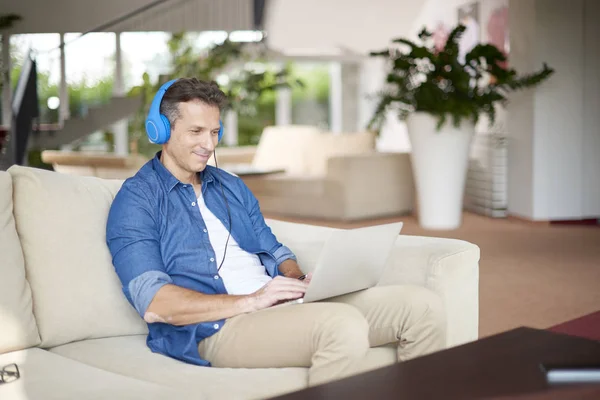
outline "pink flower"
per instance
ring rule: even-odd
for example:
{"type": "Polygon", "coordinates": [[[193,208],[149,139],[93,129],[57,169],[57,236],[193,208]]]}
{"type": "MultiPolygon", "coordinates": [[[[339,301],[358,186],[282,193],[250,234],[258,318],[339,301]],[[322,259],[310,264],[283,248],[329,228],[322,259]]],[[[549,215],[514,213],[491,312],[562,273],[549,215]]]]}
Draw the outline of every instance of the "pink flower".
{"type": "Polygon", "coordinates": [[[443,50],[443,49],[446,44],[449,34],[449,29],[445,26],[443,22],[438,22],[437,26],[432,33],[432,38],[434,43],[434,47],[437,53],[443,50]]]}
{"type": "MultiPolygon", "coordinates": [[[[496,9],[492,12],[487,24],[487,31],[490,43],[494,45],[506,56],[508,56],[509,43],[508,32],[508,7],[504,6],[496,9]]],[[[506,68],[508,63],[507,62],[499,64],[501,67],[506,68]]]]}

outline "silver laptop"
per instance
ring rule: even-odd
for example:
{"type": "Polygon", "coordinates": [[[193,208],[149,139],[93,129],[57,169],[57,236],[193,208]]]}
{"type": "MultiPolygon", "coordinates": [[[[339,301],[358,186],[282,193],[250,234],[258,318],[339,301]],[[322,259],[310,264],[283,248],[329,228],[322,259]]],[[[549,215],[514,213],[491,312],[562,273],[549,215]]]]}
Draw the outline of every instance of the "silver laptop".
{"type": "Polygon", "coordinates": [[[303,298],[289,302],[284,304],[313,302],[357,291],[373,287],[378,283],[404,223],[400,222],[355,229],[334,231],[326,242],[315,267],[311,281],[303,298]]]}

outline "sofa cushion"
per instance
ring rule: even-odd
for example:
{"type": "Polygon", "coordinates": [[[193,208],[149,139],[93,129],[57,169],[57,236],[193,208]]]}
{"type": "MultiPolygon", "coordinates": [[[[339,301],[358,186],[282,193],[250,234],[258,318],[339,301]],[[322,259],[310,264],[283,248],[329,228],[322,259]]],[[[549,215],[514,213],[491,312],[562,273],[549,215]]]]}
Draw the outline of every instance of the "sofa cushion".
{"type": "MultiPolygon", "coordinates": [[[[261,399],[307,388],[308,372],[307,368],[225,368],[203,367],[184,363],[150,351],[146,345],[144,336],[125,336],[116,338],[94,339],[65,345],[51,349],[51,352],[94,367],[133,378],[156,383],[162,386],[168,386],[190,393],[200,393],[207,399],[261,399]]],[[[361,366],[361,373],[394,364],[397,359],[396,345],[392,344],[370,349],[361,366]]]]}
{"type": "Polygon", "coordinates": [[[27,274],[33,293],[34,305],[33,309],[44,348],[84,339],[132,334],[143,334],[147,332],[147,326],[127,300],[121,290],[121,284],[114,270],[110,254],[105,241],[106,220],[110,205],[122,182],[89,177],[80,177],[13,165],[9,170],[13,180],[14,194],[14,212],[17,230],[21,239],[27,274]]]}
{"type": "Polygon", "coordinates": [[[70,399],[84,400],[93,399],[146,399],[204,399],[201,393],[188,393],[164,386],[139,380],[109,372],[80,363],[42,349],[34,348],[0,355],[0,367],[13,363],[17,364],[21,375],[20,379],[0,386],[0,400],[16,400],[39,399],[49,400],[70,399]]]}
{"type": "Polygon", "coordinates": [[[33,315],[31,290],[25,275],[23,255],[13,216],[12,184],[10,175],[6,172],[0,170],[0,328],[0,354],[35,346],[41,343],[36,323],[33,315]]]}
{"type": "Polygon", "coordinates": [[[95,367],[134,378],[180,389],[186,392],[201,393],[208,399],[242,399],[265,398],[307,387],[307,368],[242,369],[203,367],[186,363],[152,352],[146,345],[145,336],[124,336],[124,337],[88,340],[53,348],[52,352],[95,367]]]}
{"type": "Polygon", "coordinates": [[[327,162],[329,158],[336,156],[370,153],[375,151],[375,134],[371,132],[360,132],[358,133],[343,133],[339,134],[331,133],[323,133],[317,136],[316,140],[312,144],[309,151],[304,151],[305,163],[305,173],[310,176],[323,177],[327,174],[327,162]]]}
{"type": "Polygon", "coordinates": [[[291,125],[289,126],[274,126],[266,127],[261,136],[252,164],[253,167],[259,169],[276,169],[283,168],[288,174],[295,175],[302,175],[306,173],[307,169],[305,154],[311,151],[313,145],[320,133],[318,128],[310,126],[305,126],[291,125]]]}

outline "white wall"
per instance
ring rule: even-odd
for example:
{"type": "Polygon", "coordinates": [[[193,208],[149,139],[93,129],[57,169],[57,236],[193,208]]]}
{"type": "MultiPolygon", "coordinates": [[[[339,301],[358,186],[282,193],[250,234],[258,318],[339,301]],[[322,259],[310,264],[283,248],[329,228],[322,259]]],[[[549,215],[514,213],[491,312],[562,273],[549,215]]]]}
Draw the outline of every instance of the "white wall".
{"type": "Polygon", "coordinates": [[[596,0],[587,0],[584,5],[585,26],[584,47],[585,51],[584,76],[584,93],[583,130],[584,134],[583,143],[583,172],[582,181],[583,203],[583,217],[595,217],[600,216],[600,77],[600,25],[598,21],[600,14],[600,2],[596,0]]]}
{"type": "Polygon", "coordinates": [[[534,215],[534,219],[569,219],[582,217],[582,183],[583,115],[583,92],[584,88],[583,71],[584,52],[583,43],[583,8],[584,0],[537,0],[536,5],[536,32],[534,50],[536,65],[541,65],[544,60],[558,72],[550,80],[535,92],[534,119],[534,215]]]}
{"type": "MultiPolygon", "coordinates": [[[[534,144],[533,140],[534,120],[534,91],[529,91],[515,93],[511,96],[507,111],[509,117],[507,121],[508,141],[508,209],[510,214],[526,217],[533,217],[533,155],[534,144]]],[[[535,43],[535,0],[511,0],[509,4],[510,38],[511,48],[510,65],[518,71],[531,71],[533,67],[533,59],[530,55],[535,43]]]]}
{"type": "Polygon", "coordinates": [[[422,6],[423,1],[397,0],[304,0],[300,1],[280,0],[269,0],[265,27],[269,35],[269,46],[281,50],[306,50],[319,54],[336,52],[341,47],[363,54],[387,45],[391,38],[407,34],[415,17],[422,6]]]}
{"type": "Polygon", "coordinates": [[[545,60],[557,72],[539,88],[512,95],[508,116],[509,130],[509,213],[535,220],[563,220],[600,216],[600,182],[598,176],[600,169],[600,147],[598,110],[600,110],[599,75],[598,27],[594,25],[600,15],[598,4],[593,0],[510,0],[511,65],[521,72],[527,72],[540,67],[545,60]]]}

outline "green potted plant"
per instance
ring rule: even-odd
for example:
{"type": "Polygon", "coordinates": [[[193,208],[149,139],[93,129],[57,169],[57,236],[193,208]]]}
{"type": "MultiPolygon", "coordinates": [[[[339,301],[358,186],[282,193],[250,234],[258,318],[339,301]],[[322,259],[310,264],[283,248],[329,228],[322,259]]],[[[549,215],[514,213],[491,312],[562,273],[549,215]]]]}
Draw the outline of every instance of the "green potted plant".
{"type": "Polygon", "coordinates": [[[434,46],[431,33],[424,28],[418,36],[420,44],[404,38],[393,39],[394,46],[382,51],[372,52],[371,56],[388,58],[390,67],[387,73],[385,89],[379,93],[376,109],[369,125],[370,129],[380,129],[388,110],[395,110],[401,120],[406,121],[412,148],[411,155],[417,195],[420,225],[430,229],[454,229],[460,226],[470,144],[475,131],[475,125],[483,114],[488,116],[490,125],[495,123],[497,107],[506,105],[509,92],[536,86],[549,77],[554,71],[545,64],[541,70],[530,74],[518,75],[515,70],[505,67],[506,56],[493,44],[478,44],[461,60],[459,53],[459,41],[466,28],[459,24],[451,32],[444,47],[437,51],[434,46]]]}

